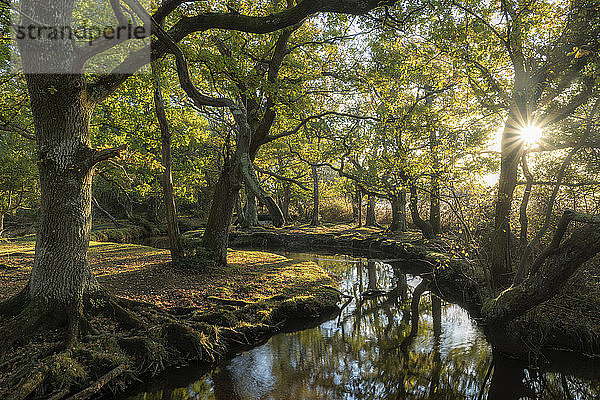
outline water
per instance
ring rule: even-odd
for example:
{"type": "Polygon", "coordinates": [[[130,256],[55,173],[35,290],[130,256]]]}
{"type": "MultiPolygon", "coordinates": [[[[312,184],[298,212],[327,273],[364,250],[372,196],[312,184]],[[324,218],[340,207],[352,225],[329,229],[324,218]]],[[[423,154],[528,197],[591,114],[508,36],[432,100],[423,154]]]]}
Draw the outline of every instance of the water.
{"type": "Polygon", "coordinates": [[[299,261],[312,260],[337,275],[341,280],[339,289],[357,299],[369,288],[391,291],[390,295],[358,301],[354,300],[345,307],[339,316],[316,327],[298,332],[275,335],[265,344],[238,355],[204,376],[193,368],[180,369],[149,386],[129,400],[180,399],[252,400],[345,399],[516,399],[521,398],[544,399],[593,399],[600,393],[597,363],[578,360],[552,364],[553,372],[543,372],[534,367],[494,355],[484,336],[465,311],[455,305],[442,303],[430,294],[423,295],[420,303],[418,333],[411,338],[410,304],[412,293],[420,279],[382,262],[337,255],[328,256],[292,252],[288,257],[299,261]]]}

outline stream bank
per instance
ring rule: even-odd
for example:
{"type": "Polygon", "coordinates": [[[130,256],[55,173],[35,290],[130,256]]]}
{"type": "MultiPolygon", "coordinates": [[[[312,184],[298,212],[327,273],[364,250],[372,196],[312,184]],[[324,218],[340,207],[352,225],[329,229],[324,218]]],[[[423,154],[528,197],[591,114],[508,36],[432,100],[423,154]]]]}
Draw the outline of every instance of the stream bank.
{"type": "MultiPolygon", "coordinates": [[[[304,251],[332,251],[352,255],[372,256],[389,261],[391,265],[399,265],[433,282],[429,289],[448,302],[461,306],[476,320],[481,323],[483,303],[490,297],[485,278],[485,268],[463,257],[461,250],[456,248],[450,240],[443,238],[432,240],[423,239],[420,234],[413,232],[397,234],[378,229],[342,227],[324,228],[312,232],[307,229],[279,229],[260,227],[242,231],[233,231],[231,237],[231,246],[242,248],[264,248],[273,250],[304,251]]],[[[580,268],[566,283],[556,296],[532,309],[500,330],[482,325],[490,341],[498,351],[523,359],[540,356],[542,351],[566,350],[592,357],[600,357],[600,261],[598,255],[580,268]]]]}
{"type": "MultiPolygon", "coordinates": [[[[178,268],[171,265],[168,251],[139,245],[91,242],[90,247],[90,262],[98,282],[120,297],[102,293],[84,303],[85,313],[90,316],[74,346],[65,348],[61,344],[66,333],[51,324],[41,326],[39,331],[19,343],[0,360],[0,398],[23,399],[28,397],[61,399],[77,393],[79,400],[93,396],[102,389],[103,393],[119,392],[139,379],[155,375],[167,369],[192,364],[208,367],[244,348],[260,344],[277,332],[296,329],[300,319],[302,324],[317,323],[339,311],[340,295],[334,277],[314,263],[292,261],[280,255],[249,251],[230,251],[227,266],[199,268],[178,268]]],[[[34,237],[0,244],[0,300],[7,299],[26,285],[34,254],[34,237]]],[[[3,321],[10,322],[10,317],[1,317],[3,321]]]]}

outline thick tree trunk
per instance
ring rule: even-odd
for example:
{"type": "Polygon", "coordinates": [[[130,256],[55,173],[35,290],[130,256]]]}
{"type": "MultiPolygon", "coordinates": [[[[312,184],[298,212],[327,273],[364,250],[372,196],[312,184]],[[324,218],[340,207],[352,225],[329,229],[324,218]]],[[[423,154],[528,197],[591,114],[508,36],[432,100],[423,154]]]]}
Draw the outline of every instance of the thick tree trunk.
{"type": "Polygon", "coordinates": [[[496,298],[484,306],[483,312],[489,324],[493,325],[504,324],[522,315],[529,310],[554,296],[583,263],[600,253],[600,220],[596,223],[588,225],[578,229],[556,249],[549,252],[549,257],[526,279],[522,283],[515,285],[504,291],[496,298]]]}
{"type": "Polygon", "coordinates": [[[370,227],[376,226],[377,225],[376,220],[375,207],[376,203],[376,199],[373,195],[369,195],[368,199],[367,214],[366,212],[365,226],[370,227]]]}
{"type": "Polygon", "coordinates": [[[241,175],[238,168],[237,170],[229,158],[225,163],[218,181],[215,188],[208,219],[201,244],[203,250],[207,252],[206,257],[211,260],[221,264],[226,264],[229,231],[231,223],[236,200],[241,187],[241,175]]]}
{"type": "Polygon", "coordinates": [[[313,210],[312,215],[311,226],[317,226],[320,224],[319,213],[320,212],[319,207],[319,184],[318,167],[315,165],[311,165],[311,174],[313,182],[313,210]]]}
{"type": "Polygon", "coordinates": [[[165,205],[167,230],[171,255],[173,262],[179,262],[184,256],[184,250],[181,243],[177,217],[176,205],[172,175],[171,131],[169,125],[164,107],[164,103],[160,87],[160,84],[155,67],[153,63],[153,69],[154,96],[155,110],[161,133],[161,142],[162,162],[164,169],[162,176],[163,201],[165,205]]]}
{"type": "Polygon", "coordinates": [[[91,185],[95,151],[90,148],[89,121],[92,109],[88,104],[84,91],[85,81],[82,75],[26,75],[37,136],[39,177],[41,190],[41,203],[39,227],[36,238],[35,258],[28,287],[31,298],[57,309],[78,304],[86,288],[93,280],[87,257],[91,224],[91,185]]]}
{"type": "Polygon", "coordinates": [[[406,231],[406,193],[403,189],[399,195],[392,197],[391,203],[392,209],[392,221],[389,228],[391,231],[395,232],[399,231],[402,232],[406,231]]]}

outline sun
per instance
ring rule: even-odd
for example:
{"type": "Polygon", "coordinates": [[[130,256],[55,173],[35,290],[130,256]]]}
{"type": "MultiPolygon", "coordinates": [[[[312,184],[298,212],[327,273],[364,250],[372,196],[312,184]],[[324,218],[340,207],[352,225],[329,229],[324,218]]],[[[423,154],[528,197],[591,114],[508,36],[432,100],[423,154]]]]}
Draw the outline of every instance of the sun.
{"type": "Polygon", "coordinates": [[[540,139],[542,135],[542,130],[539,126],[532,124],[525,126],[520,130],[520,135],[524,142],[527,147],[535,145],[540,139]]]}

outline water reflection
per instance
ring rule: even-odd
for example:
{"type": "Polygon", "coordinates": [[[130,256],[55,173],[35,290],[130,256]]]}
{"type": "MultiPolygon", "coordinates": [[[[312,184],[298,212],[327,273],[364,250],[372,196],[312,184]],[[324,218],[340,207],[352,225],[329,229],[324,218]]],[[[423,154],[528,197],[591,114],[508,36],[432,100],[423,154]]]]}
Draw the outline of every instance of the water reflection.
{"type": "MultiPolygon", "coordinates": [[[[418,315],[418,331],[412,330],[411,302],[422,278],[405,274],[383,262],[339,256],[323,256],[311,254],[287,254],[291,259],[314,261],[336,274],[340,280],[340,290],[358,299],[350,303],[339,316],[314,328],[299,332],[274,336],[268,343],[239,355],[203,378],[196,378],[192,369],[180,370],[179,380],[188,378],[189,385],[177,385],[170,376],[160,385],[177,389],[157,389],[136,395],[130,399],[214,399],[219,400],[374,399],[515,399],[522,398],[545,399],[595,399],[600,387],[594,373],[584,379],[559,372],[542,372],[493,354],[484,337],[465,312],[457,306],[444,303],[428,292],[421,297],[418,315]],[[377,296],[381,290],[386,292],[386,296],[377,296]]],[[[594,366],[586,366],[587,372],[596,371],[594,366]]]]}

